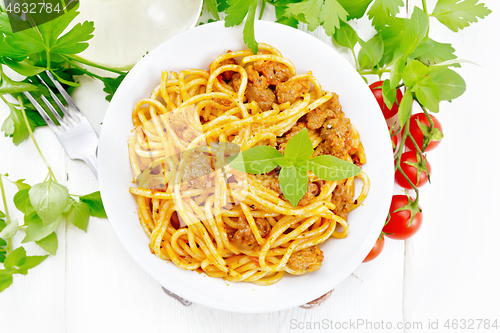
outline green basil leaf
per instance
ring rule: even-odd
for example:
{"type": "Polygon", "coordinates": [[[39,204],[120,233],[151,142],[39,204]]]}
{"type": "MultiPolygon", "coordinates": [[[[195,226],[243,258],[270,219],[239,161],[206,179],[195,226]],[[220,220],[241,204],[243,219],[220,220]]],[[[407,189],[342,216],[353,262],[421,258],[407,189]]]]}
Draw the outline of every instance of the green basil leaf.
{"type": "Polygon", "coordinates": [[[433,81],[432,77],[428,76],[418,82],[412,89],[418,101],[427,108],[431,111],[435,112],[439,112],[439,108],[440,94],[439,86],[433,81]]]}
{"type": "Polygon", "coordinates": [[[31,188],[32,187],[27,187],[29,188],[22,189],[17,192],[14,196],[13,200],[15,205],[17,209],[26,215],[31,214],[29,213],[35,212],[35,210],[32,205],[29,198],[29,192],[31,188]]]}
{"type": "Polygon", "coordinates": [[[419,61],[415,60],[411,60],[408,64],[404,69],[402,73],[402,78],[405,85],[409,88],[413,87],[418,81],[422,79],[427,75],[428,71],[428,67],[423,64],[419,61]]]}
{"type": "Polygon", "coordinates": [[[35,267],[45,260],[48,256],[49,255],[44,255],[46,256],[30,256],[26,257],[24,261],[19,267],[17,271],[17,273],[19,273],[25,275],[27,274],[28,270],[35,267]]]}
{"type": "Polygon", "coordinates": [[[309,159],[312,154],[313,154],[314,150],[312,143],[309,137],[307,129],[303,127],[303,129],[289,140],[284,151],[284,157],[290,161],[294,162],[296,161],[305,160],[309,159]]]}
{"type": "Polygon", "coordinates": [[[17,232],[19,228],[19,223],[17,219],[13,221],[12,221],[5,227],[0,231],[0,238],[8,239],[13,237],[17,232]]]}
{"type": "Polygon", "coordinates": [[[427,15],[420,8],[415,6],[414,11],[411,17],[406,26],[405,35],[401,41],[401,49],[407,57],[414,52],[417,47],[427,34],[429,26],[429,21],[427,15]]]}
{"type": "Polygon", "coordinates": [[[107,217],[102,201],[101,196],[101,192],[97,191],[90,194],[86,195],[80,197],[80,200],[88,205],[90,210],[90,215],[93,216],[100,218],[107,218],[107,217]]]}
{"type": "Polygon", "coordinates": [[[46,237],[40,240],[36,241],[36,243],[46,251],[52,255],[56,255],[56,254],[58,247],[58,241],[57,236],[55,232],[53,232],[46,237]]]}
{"type": "Polygon", "coordinates": [[[401,101],[398,111],[398,118],[401,125],[401,126],[406,123],[406,122],[409,118],[411,114],[412,107],[413,101],[413,95],[410,89],[406,89],[406,90],[401,101]]]}
{"type": "Polygon", "coordinates": [[[390,81],[391,80],[387,79],[383,82],[382,88],[383,98],[384,102],[387,107],[387,108],[392,109],[393,106],[396,100],[397,94],[396,89],[392,88],[391,87],[390,81]]]}
{"type": "Polygon", "coordinates": [[[358,36],[355,30],[348,24],[344,22],[341,22],[339,27],[335,32],[332,37],[333,40],[340,45],[352,49],[354,48],[358,41],[358,36]]]}
{"type": "Polygon", "coordinates": [[[29,191],[29,198],[32,205],[35,210],[44,223],[45,226],[57,220],[63,213],[69,201],[69,194],[67,188],[64,186],[59,184],[51,179],[47,180],[49,181],[34,185],[29,191]]]}
{"type": "Polygon", "coordinates": [[[279,182],[281,191],[286,199],[295,207],[302,198],[307,191],[308,181],[308,175],[306,170],[302,168],[291,167],[287,167],[281,169],[279,176],[279,182]]]}
{"type": "Polygon", "coordinates": [[[89,207],[86,203],[82,202],[73,202],[71,205],[71,209],[69,210],[68,217],[69,220],[73,225],[86,232],[88,226],[90,215],[90,211],[89,207]]]}
{"type": "Polygon", "coordinates": [[[399,84],[402,77],[402,73],[405,68],[406,64],[405,63],[405,57],[400,57],[395,61],[394,65],[391,70],[390,79],[390,88],[395,89],[399,84]]]}
{"type": "Polygon", "coordinates": [[[24,263],[26,259],[26,253],[25,249],[21,246],[9,253],[4,262],[4,268],[9,269],[7,268],[12,268],[16,266],[18,267],[24,263]]]}
{"type": "Polygon", "coordinates": [[[359,64],[362,69],[366,68],[370,69],[377,66],[380,62],[382,58],[384,51],[384,46],[382,34],[378,33],[372,38],[367,42],[365,42],[359,38],[359,42],[361,46],[358,57],[359,64]]]}
{"type": "Polygon", "coordinates": [[[25,179],[20,179],[13,183],[15,184],[19,191],[27,189],[29,189],[32,187],[28,184],[24,183],[25,179]]]}
{"type": "Polygon", "coordinates": [[[233,168],[242,172],[254,174],[261,174],[266,173],[276,168],[277,164],[274,160],[276,158],[282,157],[283,155],[273,148],[268,146],[256,146],[242,152],[235,157],[229,164],[233,168]]]}
{"type": "Polygon", "coordinates": [[[335,181],[344,179],[356,176],[362,170],[354,164],[330,155],[320,155],[315,157],[308,161],[308,170],[312,171],[317,177],[323,180],[335,181]]]}
{"type": "Polygon", "coordinates": [[[25,215],[25,224],[27,224],[26,235],[22,242],[23,243],[31,242],[40,240],[46,237],[56,230],[59,225],[63,220],[60,218],[53,222],[45,226],[43,222],[38,215],[35,214],[25,215]]]}
{"type": "Polygon", "coordinates": [[[380,31],[383,39],[383,55],[379,65],[382,66],[392,63],[394,59],[404,56],[404,52],[401,48],[403,37],[404,39],[409,19],[397,18],[397,17],[390,20],[387,26],[380,31]]]}
{"type": "Polygon", "coordinates": [[[443,67],[431,67],[429,70],[429,77],[431,77],[433,82],[436,83],[439,88],[439,100],[446,100],[450,101],[460,96],[465,92],[466,88],[466,84],[462,77],[457,73],[449,68],[443,67]]]}
{"type": "Polygon", "coordinates": [[[6,216],[4,212],[0,211],[0,219],[3,218],[7,217],[6,216]]]}
{"type": "MultiPolygon", "coordinates": [[[[13,282],[13,280],[12,273],[5,275],[0,275],[0,292],[1,292],[10,286],[13,282]]],[[[4,270],[0,270],[0,272],[2,271],[4,270]]]]}

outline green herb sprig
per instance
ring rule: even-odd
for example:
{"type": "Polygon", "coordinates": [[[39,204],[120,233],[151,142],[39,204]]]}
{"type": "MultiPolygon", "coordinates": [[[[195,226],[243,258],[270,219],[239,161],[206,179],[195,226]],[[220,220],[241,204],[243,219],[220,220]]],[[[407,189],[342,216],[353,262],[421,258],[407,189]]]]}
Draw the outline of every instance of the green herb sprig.
{"type": "MultiPolygon", "coordinates": [[[[387,77],[381,87],[385,103],[390,109],[396,100],[396,90],[403,88],[405,92],[399,105],[398,118],[400,127],[390,135],[400,135],[403,143],[408,139],[416,143],[408,129],[414,100],[419,104],[431,125],[418,124],[424,135],[422,149],[417,149],[420,163],[415,167],[420,170],[426,170],[423,154],[430,141],[443,139],[443,135],[434,125],[428,112],[438,112],[441,101],[450,101],[462,95],[466,89],[465,81],[453,68],[459,67],[463,60],[458,60],[454,49],[451,44],[439,42],[429,37],[429,23],[431,19],[436,19],[452,31],[456,33],[492,13],[485,5],[477,0],[438,0],[432,12],[428,8],[426,0],[422,0],[422,7],[406,8],[412,14],[410,18],[396,17],[405,4],[402,0],[261,0],[261,14],[267,2],[275,7],[276,22],[296,28],[300,22],[305,23],[310,31],[321,26],[337,45],[348,48],[352,54],[356,69],[368,83],[367,75],[375,75],[382,79],[383,74],[387,77]],[[376,32],[372,39],[362,40],[348,22],[353,19],[357,19],[367,16],[376,32]]],[[[219,19],[219,12],[225,11],[226,26],[238,25],[246,18],[243,39],[255,54],[258,47],[253,30],[258,0],[237,1],[233,0],[205,0],[214,18],[219,19]]],[[[401,144],[395,155],[395,169],[400,171],[416,192],[416,200],[410,201],[412,217],[418,212],[419,191],[400,167],[404,144],[401,144]]],[[[294,177],[304,180],[304,176],[295,170],[294,177]]]]}
{"type": "Polygon", "coordinates": [[[281,191],[286,199],[295,207],[306,192],[309,178],[308,171],[312,171],[317,177],[323,180],[335,181],[345,179],[357,175],[362,169],[351,163],[330,155],[321,155],[310,158],[314,151],[312,143],[308,135],[307,129],[304,128],[289,140],[283,154],[282,154],[274,148],[269,146],[256,146],[242,152],[236,156],[230,161],[229,165],[233,168],[240,171],[253,174],[261,174],[269,172],[280,166],[279,181],[281,191]]]}
{"type": "Polygon", "coordinates": [[[91,215],[106,219],[106,214],[101,199],[100,192],[96,192],[83,196],[71,195],[66,187],[57,182],[56,178],[50,166],[43,155],[32,132],[22,99],[18,98],[20,110],[26,128],[40,156],[47,167],[48,175],[44,181],[33,186],[25,183],[23,179],[11,182],[17,187],[18,191],[13,197],[13,201],[17,209],[24,214],[23,225],[16,220],[11,220],[9,212],[3,183],[4,179],[9,180],[6,175],[0,174],[0,186],[5,213],[0,211],[0,263],[3,263],[4,268],[0,270],[0,293],[12,284],[14,274],[27,274],[28,270],[40,264],[49,255],[41,256],[26,256],[25,250],[22,246],[12,250],[12,238],[21,230],[25,231],[25,236],[21,243],[34,242],[51,255],[55,255],[58,248],[58,242],[56,230],[61,223],[68,221],[78,228],[86,232],[91,215]]]}
{"type": "MultiPolygon", "coordinates": [[[[11,111],[10,115],[4,122],[1,128],[5,135],[13,138],[13,142],[17,145],[29,137],[27,128],[22,121],[19,104],[8,103],[2,95],[10,94],[16,99],[21,98],[24,104],[31,129],[46,125],[34,107],[24,95],[23,91],[29,91],[44,109],[46,105],[41,102],[40,95],[50,96],[44,84],[40,82],[36,75],[40,75],[48,83],[51,88],[55,88],[46,77],[44,71],[48,69],[70,94],[79,84],[76,77],[86,75],[103,82],[107,100],[109,101],[125,76],[126,72],[95,64],[76,55],[88,48],[88,42],[93,36],[94,27],[93,22],[87,21],[77,24],[66,33],[62,34],[79,13],[76,6],[59,17],[38,26],[30,26],[29,19],[25,24],[27,29],[13,33],[6,11],[0,6],[0,96],[8,105],[11,111]],[[109,71],[118,77],[103,77],[81,67],[81,64],[109,71]],[[4,66],[27,78],[21,81],[14,81],[4,72],[4,66]]],[[[60,100],[64,100],[57,90],[53,89],[60,100]]]]}

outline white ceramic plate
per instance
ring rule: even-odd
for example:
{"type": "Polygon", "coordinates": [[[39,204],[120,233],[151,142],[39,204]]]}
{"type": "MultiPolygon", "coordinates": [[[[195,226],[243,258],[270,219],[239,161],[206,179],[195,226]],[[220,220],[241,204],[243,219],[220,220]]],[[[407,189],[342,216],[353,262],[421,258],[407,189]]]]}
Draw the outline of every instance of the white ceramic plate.
{"type": "Polygon", "coordinates": [[[356,269],[374,245],[386,218],[393,189],[393,169],[392,148],[385,121],[373,96],[366,84],[349,63],[333,49],[314,37],[298,30],[271,22],[258,21],[255,26],[256,40],[276,47],[295,64],[298,74],[311,70],[324,89],[338,93],[344,111],[358,130],[367,155],[367,162],[362,168],[370,176],[371,188],[368,196],[363,205],[349,214],[350,234],[345,240],[330,239],[320,246],[325,253],[321,270],[302,276],[286,276],[276,284],[269,286],[259,286],[248,283],[230,283],[194,272],[181,269],[160,259],[151,253],[148,246],[149,240],[138,222],[137,209],[134,197],[129,193],[132,177],[128,158],[127,141],[132,129],[131,112],[136,102],[150,95],[151,91],[159,84],[162,70],[176,71],[193,68],[207,69],[211,61],[217,56],[229,50],[238,50],[246,48],[242,39],[242,27],[225,28],[222,22],[209,24],[190,30],[167,41],[151,52],[134,67],[120,86],[109,106],[102,129],[99,150],[99,180],[102,197],[110,222],[123,245],[137,263],[151,276],[163,286],[182,297],[203,305],[222,310],[247,313],[270,312],[299,306],[324,294],[336,286],[356,269]]]}

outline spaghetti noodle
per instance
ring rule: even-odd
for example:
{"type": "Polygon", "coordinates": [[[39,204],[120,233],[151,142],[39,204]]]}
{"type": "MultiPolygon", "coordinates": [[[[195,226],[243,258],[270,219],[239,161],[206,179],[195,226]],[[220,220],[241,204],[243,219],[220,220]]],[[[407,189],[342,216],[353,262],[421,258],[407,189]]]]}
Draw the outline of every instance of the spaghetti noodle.
{"type": "Polygon", "coordinates": [[[297,75],[293,64],[276,49],[266,44],[259,44],[259,52],[255,55],[250,51],[229,52],[218,57],[210,64],[209,71],[196,69],[162,73],[161,82],[149,97],[138,102],[132,114],[135,130],[129,141],[129,154],[135,182],[139,185],[129,189],[137,198],[139,220],[150,241],[150,252],[184,269],[201,271],[212,277],[221,277],[233,282],[244,281],[265,285],[276,283],[286,273],[299,275],[320,269],[323,254],[318,245],[330,238],[345,238],[348,232],[347,214],[361,204],[369,190],[369,179],[362,171],[358,176],[363,182],[360,196],[354,200],[354,178],[337,181],[322,181],[310,172],[307,192],[296,207],[292,206],[280,191],[278,178],[279,167],[264,175],[244,174],[229,167],[226,161],[229,156],[258,145],[269,145],[283,152],[289,139],[305,127],[315,149],[314,155],[330,154],[360,166],[367,161],[358,133],[343,113],[336,94],[323,91],[311,72],[297,75]]]}

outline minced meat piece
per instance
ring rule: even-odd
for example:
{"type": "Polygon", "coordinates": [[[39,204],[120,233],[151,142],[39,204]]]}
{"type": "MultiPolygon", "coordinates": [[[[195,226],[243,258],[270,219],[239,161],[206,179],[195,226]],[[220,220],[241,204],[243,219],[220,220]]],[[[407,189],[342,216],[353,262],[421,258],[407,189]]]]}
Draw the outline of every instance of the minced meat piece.
{"type": "Polygon", "coordinates": [[[302,129],[306,127],[305,123],[301,122],[297,122],[291,129],[285,133],[283,137],[277,139],[277,143],[279,144],[278,148],[279,152],[283,154],[287,144],[289,140],[302,130],[302,129]]]}
{"type": "Polygon", "coordinates": [[[264,76],[265,76],[267,80],[270,85],[276,85],[287,80],[292,76],[290,70],[287,66],[279,62],[262,60],[254,62],[254,68],[264,76]]]}
{"type": "Polygon", "coordinates": [[[300,97],[309,91],[310,87],[310,82],[304,79],[299,80],[290,80],[280,83],[276,87],[276,93],[279,104],[289,102],[292,104],[300,97]]]}
{"type": "MultiPolygon", "coordinates": [[[[254,248],[257,244],[257,242],[245,217],[240,216],[238,219],[237,230],[232,237],[232,241],[239,247],[243,249],[250,249],[254,248]]],[[[261,237],[264,238],[268,235],[271,229],[271,226],[267,220],[262,218],[256,218],[255,222],[258,229],[261,237]]]]}
{"type": "Polygon", "coordinates": [[[354,193],[353,189],[349,190],[349,189],[345,184],[345,182],[341,183],[339,182],[334,190],[333,195],[332,201],[336,207],[334,213],[342,218],[347,221],[347,216],[350,211],[353,204],[354,193]]]}
{"type": "MultiPolygon", "coordinates": [[[[234,71],[225,71],[219,75],[223,78],[223,80],[227,82],[230,81],[235,73],[234,71]]],[[[219,67],[221,67],[227,65],[237,65],[237,63],[235,59],[233,58],[222,60],[219,67]]]]}
{"type": "MultiPolygon", "coordinates": [[[[254,70],[253,66],[249,65],[246,69],[248,76],[248,80],[249,80],[246,92],[246,96],[249,102],[256,101],[261,110],[266,111],[271,109],[274,102],[276,102],[276,96],[273,91],[269,88],[269,84],[265,76],[260,76],[258,72],[254,70]]],[[[233,86],[235,86],[235,82],[233,80],[233,86]]],[[[238,87],[239,90],[239,84],[238,87]]]]}
{"type": "Polygon", "coordinates": [[[211,156],[202,152],[193,151],[188,158],[184,166],[183,171],[183,175],[182,180],[190,183],[193,187],[197,189],[202,188],[209,187],[213,186],[213,176],[209,175],[214,171],[212,164],[211,156]]]}
{"type": "Polygon", "coordinates": [[[261,88],[251,83],[249,83],[247,87],[246,96],[249,102],[255,101],[261,110],[266,111],[272,109],[272,105],[276,102],[276,97],[274,93],[271,89],[267,88],[261,88]]]}
{"type": "Polygon", "coordinates": [[[332,118],[324,122],[321,129],[321,136],[324,140],[316,150],[314,156],[326,154],[332,155],[345,160],[350,161],[349,151],[352,149],[350,136],[351,134],[351,127],[350,120],[346,118],[332,118]]]}
{"type": "Polygon", "coordinates": [[[317,108],[310,112],[306,115],[307,125],[308,129],[314,130],[320,128],[326,120],[327,118],[331,118],[334,116],[334,112],[330,109],[323,109],[317,108]]]}
{"type": "Polygon", "coordinates": [[[319,193],[319,187],[316,183],[309,181],[308,183],[307,190],[303,197],[299,200],[298,205],[300,206],[304,206],[310,203],[319,193]]]}
{"type": "Polygon", "coordinates": [[[319,269],[324,258],[323,252],[321,250],[317,245],[299,251],[292,254],[288,262],[288,266],[292,269],[297,270],[305,270],[309,272],[315,271],[319,269]]]}

